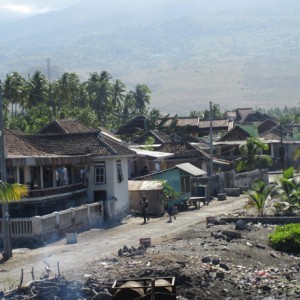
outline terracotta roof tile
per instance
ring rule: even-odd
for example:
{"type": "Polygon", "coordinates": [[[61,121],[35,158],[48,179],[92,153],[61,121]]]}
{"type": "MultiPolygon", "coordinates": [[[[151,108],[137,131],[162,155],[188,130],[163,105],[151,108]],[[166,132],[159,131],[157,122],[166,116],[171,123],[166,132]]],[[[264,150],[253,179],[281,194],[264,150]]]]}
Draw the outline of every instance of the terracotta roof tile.
{"type": "Polygon", "coordinates": [[[9,156],[43,156],[47,154],[43,151],[37,148],[31,144],[27,141],[23,139],[24,135],[19,136],[14,133],[13,132],[8,130],[4,130],[4,137],[5,153],[9,156]]]}
{"type": "MultiPolygon", "coordinates": [[[[215,119],[217,120],[212,120],[212,127],[214,128],[223,127],[227,127],[228,129],[229,124],[228,119],[215,119]]],[[[199,123],[199,128],[210,128],[210,120],[200,120],[199,123]]]]}
{"type": "Polygon", "coordinates": [[[28,135],[23,137],[24,139],[35,147],[47,153],[59,155],[83,155],[94,154],[103,156],[118,155],[130,155],[134,154],[131,150],[123,146],[119,143],[108,139],[102,139],[98,130],[93,132],[86,132],[67,134],[28,135]]]}
{"type": "Polygon", "coordinates": [[[92,131],[93,130],[89,128],[75,120],[65,119],[61,119],[59,120],[54,120],[50,122],[50,123],[46,125],[38,131],[38,134],[46,134],[57,133],[55,134],[62,133],[60,134],[67,133],[75,133],[92,131]]]}
{"type": "MultiPolygon", "coordinates": [[[[179,127],[191,126],[192,127],[198,127],[199,123],[199,118],[197,117],[179,117],[177,121],[177,122],[176,126],[179,127]]],[[[173,119],[168,119],[164,125],[164,127],[167,127],[172,123],[173,119]]]]}

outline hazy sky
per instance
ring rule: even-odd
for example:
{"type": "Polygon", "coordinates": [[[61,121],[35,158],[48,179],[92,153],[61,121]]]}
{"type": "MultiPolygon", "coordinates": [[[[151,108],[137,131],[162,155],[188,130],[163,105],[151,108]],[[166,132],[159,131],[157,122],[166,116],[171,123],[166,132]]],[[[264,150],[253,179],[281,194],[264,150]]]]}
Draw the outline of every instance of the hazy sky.
{"type": "Polygon", "coordinates": [[[53,10],[57,10],[62,9],[82,1],[83,0],[0,0],[0,15],[2,19],[8,19],[22,17],[30,16],[36,14],[46,12],[53,10]]]}

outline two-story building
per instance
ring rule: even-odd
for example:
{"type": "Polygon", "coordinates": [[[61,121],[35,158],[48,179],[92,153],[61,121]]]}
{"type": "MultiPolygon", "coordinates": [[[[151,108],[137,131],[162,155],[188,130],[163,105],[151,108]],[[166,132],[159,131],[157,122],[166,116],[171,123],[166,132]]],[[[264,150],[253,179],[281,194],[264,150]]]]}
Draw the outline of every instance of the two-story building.
{"type": "Polygon", "coordinates": [[[114,200],[109,202],[112,207],[108,208],[115,216],[124,215],[128,210],[128,175],[130,171],[128,167],[128,159],[136,154],[121,143],[122,142],[106,131],[100,129],[95,131],[85,127],[77,122],[68,120],[52,121],[36,134],[27,135],[5,130],[4,137],[8,182],[12,183],[16,182],[28,185],[30,190],[27,198],[11,204],[10,209],[11,217],[27,217],[46,214],[85,204],[99,201],[114,200]]]}

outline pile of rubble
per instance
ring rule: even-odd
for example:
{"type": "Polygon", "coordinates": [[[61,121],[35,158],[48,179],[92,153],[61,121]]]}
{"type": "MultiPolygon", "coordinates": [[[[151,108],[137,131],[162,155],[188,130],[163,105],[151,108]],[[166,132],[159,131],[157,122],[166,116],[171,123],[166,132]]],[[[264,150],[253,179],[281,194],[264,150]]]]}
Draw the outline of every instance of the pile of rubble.
{"type": "MultiPolygon", "coordinates": [[[[268,236],[274,229],[274,225],[251,224],[243,222],[227,223],[221,220],[215,220],[209,224],[200,223],[188,229],[182,233],[162,238],[149,247],[141,246],[124,246],[113,254],[108,256],[98,257],[86,264],[84,269],[80,270],[82,274],[80,282],[68,282],[63,277],[56,278],[54,282],[45,282],[44,288],[41,282],[30,284],[18,290],[25,295],[34,295],[45,292],[51,285],[55,299],[112,299],[112,287],[115,280],[131,280],[145,278],[174,277],[176,281],[177,299],[201,299],[212,300],[225,299],[229,300],[256,299],[300,299],[300,257],[276,251],[268,245],[268,236]],[[63,298],[60,293],[64,292],[63,298]]],[[[32,299],[30,298],[13,298],[13,293],[9,296],[2,299],[32,299]]]]}

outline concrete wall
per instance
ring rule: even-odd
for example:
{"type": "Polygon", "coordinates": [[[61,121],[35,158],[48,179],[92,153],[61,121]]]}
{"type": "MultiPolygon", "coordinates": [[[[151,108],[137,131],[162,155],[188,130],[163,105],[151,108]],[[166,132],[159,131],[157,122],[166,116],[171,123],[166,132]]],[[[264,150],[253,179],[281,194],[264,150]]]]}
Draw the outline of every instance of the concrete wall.
{"type": "Polygon", "coordinates": [[[253,183],[255,181],[259,179],[261,179],[268,183],[268,169],[264,169],[260,170],[258,169],[253,171],[240,173],[236,173],[234,170],[224,173],[224,188],[246,188],[250,187],[253,183]]]}
{"type": "MultiPolygon", "coordinates": [[[[89,204],[59,212],[55,212],[51,214],[43,216],[37,216],[25,219],[11,219],[10,223],[11,225],[11,235],[13,244],[19,244],[23,241],[28,240],[44,242],[51,242],[56,240],[65,236],[66,233],[80,232],[100,225],[104,223],[104,215],[103,202],[89,204]]],[[[0,225],[0,236],[2,239],[2,219],[0,225]]],[[[112,201],[108,201],[109,204],[112,201]]]]}

